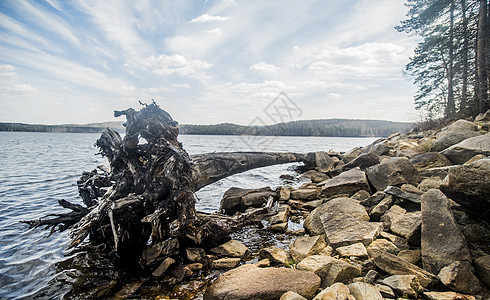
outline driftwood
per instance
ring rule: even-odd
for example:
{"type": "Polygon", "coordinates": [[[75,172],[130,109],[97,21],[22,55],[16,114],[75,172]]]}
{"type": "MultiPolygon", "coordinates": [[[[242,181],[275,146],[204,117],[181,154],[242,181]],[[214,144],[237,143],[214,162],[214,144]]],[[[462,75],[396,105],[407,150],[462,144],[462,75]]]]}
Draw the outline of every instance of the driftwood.
{"type": "Polygon", "coordinates": [[[60,205],[73,211],[68,213],[53,215],[37,220],[23,221],[33,227],[46,226],[53,231],[57,228],[61,230],[71,228],[71,242],[69,247],[76,247],[89,236],[91,241],[104,244],[115,250],[121,256],[140,258],[143,264],[150,264],[173,252],[181,242],[213,246],[223,241],[232,232],[253,221],[255,216],[266,214],[271,210],[272,202],[268,206],[233,218],[224,216],[195,213],[195,191],[211,183],[228,176],[254,168],[302,160],[303,155],[287,153],[215,153],[189,156],[177,139],[179,127],[169,114],[154,104],[144,106],[139,112],[132,109],[114,112],[116,117],[125,115],[127,119],[125,137],[121,138],[119,134],[111,129],[106,129],[96,143],[102,155],[107,157],[110,164],[110,170],[102,168],[83,174],[78,183],[79,191],[84,203],[87,207],[71,204],[64,200],[60,201],[60,205]]]}

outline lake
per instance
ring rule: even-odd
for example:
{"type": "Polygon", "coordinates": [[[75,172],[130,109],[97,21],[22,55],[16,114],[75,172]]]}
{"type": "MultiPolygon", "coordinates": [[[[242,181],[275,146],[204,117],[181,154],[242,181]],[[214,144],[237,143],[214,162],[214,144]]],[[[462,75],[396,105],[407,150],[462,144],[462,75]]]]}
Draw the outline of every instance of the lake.
{"type": "MultiPolygon", "coordinates": [[[[49,237],[49,232],[41,229],[30,229],[19,221],[39,218],[51,214],[63,212],[57,201],[63,199],[80,204],[76,182],[83,171],[90,171],[100,164],[108,165],[106,159],[97,154],[97,149],[93,146],[100,134],[42,133],[16,132],[0,132],[0,298],[60,298],[71,289],[71,283],[77,280],[80,273],[63,267],[63,261],[77,259],[74,253],[65,251],[69,240],[68,232],[55,233],[49,237]]],[[[332,150],[342,152],[347,151],[357,146],[365,146],[373,142],[377,138],[300,137],[228,136],[181,135],[179,139],[189,154],[214,152],[247,151],[295,152],[301,153],[332,150]]],[[[205,187],[196,193],[198,200],[196,207],[200,211],[213,212],[219,208],[219,202],[224,192],[231,187],[254,188],[269,186],[274,188],[285,183],[278,177],[282,174],[294,174],[293,163],[256,169],[229,177],[205,187]]]]}

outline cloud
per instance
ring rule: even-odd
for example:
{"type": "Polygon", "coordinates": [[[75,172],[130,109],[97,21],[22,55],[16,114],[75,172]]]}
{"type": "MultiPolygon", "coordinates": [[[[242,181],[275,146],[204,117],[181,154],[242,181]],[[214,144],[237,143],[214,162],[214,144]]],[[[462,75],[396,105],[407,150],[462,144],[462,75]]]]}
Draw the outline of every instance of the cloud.
{"type": "Polygon", "coordinates": [[[51,6],[59,11],[61,11],[61,5],[59,1],[57,0],[46,0],[46,2],[48,2],[51,6]]]}
{"type": "Polygon", "coordinates": [[[266,62],[260,62],[256,63],[251,66],[250,65],[250,70],[254,70],[259,72],[272,73],[276,73],[280,71],[280,68],[274,65],[265,63],[266,62]]]}
{"type": "Polygon", "coordinates": [[[176,84],[172,84],[171,86],[181,88],[189,88],[191,87],[190,84],[185,83],[181,84],[180,84],[174,83],[176,84]]]}
{"type": "Polygon", "coordinates": [[[171,75],[175,74],[179,75],[184,76],[194,75],[199,73],[212,67],[213,65],[205,61],[200,60],[196,59],[192,60],[188,60],[183,56],[178,54],[170,55],[162,54],[157,56],[149,56],[143,60],[142,65],[150,69],[153,73],[161,75],[171,75]]]}
{"type": "Polygon", "coordinates": [[[200,16],[189,21],[189,23],[196,23],[215,22],[222,22],[231,19],[231,17],[214,16],[206,14],[204,14],[200,16]]]}

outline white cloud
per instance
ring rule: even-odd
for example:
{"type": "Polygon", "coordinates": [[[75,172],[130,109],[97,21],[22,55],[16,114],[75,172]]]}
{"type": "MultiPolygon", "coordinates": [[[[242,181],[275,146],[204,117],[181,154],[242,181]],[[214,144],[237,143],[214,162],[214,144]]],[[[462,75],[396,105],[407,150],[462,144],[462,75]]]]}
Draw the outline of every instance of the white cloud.
{"type": "Polygon", "coordinates": [[[216,37],[218,37],[222,35],[222,30],[219,28],[213,28],[215,29],[208,30],[205,32],[212,35],[216,37]]]}
{"type": "Polygon", "coordinates": [[[161,75],[168,75],[177,74],[183,76],[194,75],[208,69],[212,67],[213,65],[205,61],[200,60],[196,59],[192,60],[188,60],[183,56],[178,54],[170,55],[163,54],[156,56],[149,56],[143,60],[142,65],[150,69],[154,73],[161,75]]]}
{"type": "Polygon", "coordinates": [[[253,70],[261,72],[270,73],[276,73],[280,71],[280,68],[274,65],[265,63],[266,62],[260,62],[256,63],[251,66],[250,65],[250,70],[253,70]]]}
{"type": "Polygon", "coordinates": [[[171,85],[174,87],[183,88],[191,88],[190,84],[185,83],[181,84],[178,84],[176,83],[171,85]]]}
{"type": "Polygon", "coordinates": [[[61,11],[61,5],[59,1],[57,0],[46,0],[46,2],[48,2],[51,6],[59,11],[61,11]]]}
{"type": "Polygon", "coordinates": [[[189,21],[189,23],[196,23],[213,22],[220,22],[225,21],[231,19],[231,17],[214,16],[206,14],[204,14],[200,16],[189,21]]]}

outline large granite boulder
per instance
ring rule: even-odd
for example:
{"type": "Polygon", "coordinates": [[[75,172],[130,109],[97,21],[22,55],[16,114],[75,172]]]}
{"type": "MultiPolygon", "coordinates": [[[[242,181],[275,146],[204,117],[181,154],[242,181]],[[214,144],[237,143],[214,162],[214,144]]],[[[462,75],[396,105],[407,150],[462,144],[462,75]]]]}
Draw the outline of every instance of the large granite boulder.
{"type": "Polygon", "coordinates": [[[378,236],[383,229],[383,224],[379,222],[368,222],[344,213],[326,213],[320,217],[323,225],[326,238],[329,244],[334,248],[355,244],[360,242],[367,246],[378,236]]]}
{"type": "Polygon", "coordinates": [[[366,174],[358,168],[354,168],[339,175],[331,179],[325,181],[321,191],[321,194],[327,197],[333,196],[339,194],[347,194],[350,196],[361,190],[365,190],[370,191],[369,184],[367,180],[366,174]]]}
{"type": "Polygon", "coordinates": [[[486,156],[490,156],[490,133],[486,134],[469,138],[442,151],[441,153],[447,157],[452,163],[457,164],[462,164],[464,163],[476,155],[481,154],[486,156]]]}
{"type": "Polygon", "coordinates": [[[432,189],[422,195],[421,211],[422,215],[421,240],[422,262],[425,270],[437,274],[444,267],[455,261],[471,261],[470,253],[466,241],[457,224],[449,206],[449,200],[440,190],[432,189]]]}
{"type": "Polygon", "coordinates": [[[366,170],[366,173],[369,181],[378,191],[386,189],[390,185],[394,186],[409,183],[416,186],[422,180],[418,172],[407,158],[403,157],[397,157],[384,160],[379,164],[371,167],[366,170]]]}
{"type": "Polygon", "coordinates": [[[429,168],[442,167],[448,166],[452,164],[447,157],[437,152],[424,152],[413,156],[410,160],[414,167],[420,172],[429,169],[429,168]]]}
{"type": "Polygon", "coordinates": [[[313,255],[305,258],[297,265],[297,269],[312,272],[319,276],[321,279],[321,287],[325,288],[336,282],[342,282],[344,283],[352,279],[361,275],[361,268],[350,264],[342,260],[328,256],[320,255],[313,255]]]}
{"type": "Polygon", "coordinates": [[[359,204],[356,200],[349,198],[343,197],[339,197],[331,200],[319,206],[312,211],[304,221],[303,225],[306,231],[307,231],[312,235],[320,235],[324,233],[324,229],[320,217],[326,213],[339,214],[339,213],[346,214],[367,221],[369,220],[369,216],[363,206],[359,204]]]}
{"type": "Polygon", "coordinates": [[[440,188],[446,195],[458,203],[466,207],[466,208],[479,214],[486,212],[490,207],[490,158],[481,159],[473,163],[456,167],[449,170],[448,175],[444,181],[440,188]]]}
{"type": "Polygon", "coordinates": [[[269,187],[266,187],[258,189],[244,189],[232,187],[225,192],[222,199],[220,203],[220,211],[226,214],[231,215],[238,211],[245,211],[246,208],[251,207],[259,207],[266,203],[269,197],[278,198],[278,194],[269,187]]]}
{"type": "Polygon", "coordinates": [[[204,300],[209,300],[234,299],[238,300],[253,299],[279,299],[285,292],[292,291],[308,299],[312,298],[316,291],[320,287],[321,280],[318,276],[311,272],[287,268],[259,268],[253,265],[249,264],[229,271],[221,275],[206,291],[204,295],[204,300]]]}
{"type": "Polygon", "coordinates": [[[441,151],[450,147],[469,138],[475,137],[481,135],[477,132],[475,131],[471,131],[465,130],[467,131],[456,131],[448,132],[442,136],[437,139],[434,143],[432,149],[434,151],[441,151]]]}

